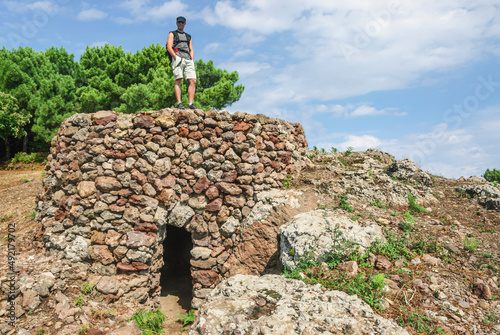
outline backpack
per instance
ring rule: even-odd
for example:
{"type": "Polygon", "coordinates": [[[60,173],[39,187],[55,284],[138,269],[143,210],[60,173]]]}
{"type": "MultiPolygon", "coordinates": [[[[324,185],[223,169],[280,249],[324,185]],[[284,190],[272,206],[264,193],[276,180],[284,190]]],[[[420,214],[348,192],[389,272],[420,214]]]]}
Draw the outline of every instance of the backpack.
{"type": "MultiPolygon", "coordinates": [[[[188,49],[180,49],[176,48],[176,45],[179,44],[180,40],[179,39],[179,33],[176,29],[176,31],[171,31],[172,34],[173,32],[174,40],[172,47],[175,53],[176,52],[180,50],[188,53],[191,51],[188,49]]],[[[172,57],[168,51],[167,47],[168,41],[167,42],[165,46],[166,48],[166,54],[168,59],[172,64],[172,57]]],[[[191,35],[184,33],[186,35],[187,41],[188,46],[189,46],[191,39],[191,35]]]]}

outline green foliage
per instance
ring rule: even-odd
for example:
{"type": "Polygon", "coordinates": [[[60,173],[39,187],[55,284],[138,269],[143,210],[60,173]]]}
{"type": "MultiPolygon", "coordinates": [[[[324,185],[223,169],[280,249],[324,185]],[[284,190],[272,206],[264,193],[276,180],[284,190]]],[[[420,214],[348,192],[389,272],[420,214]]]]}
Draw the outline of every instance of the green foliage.
{"type": "Polygon", "coordinates": [[[81,292],[84,294],[88,294],[92,292],[95,286],[95,284],[90,284],[87,282],[83,282],[81,289],[81,292]]]}
{"type": "Polygon", "coordinates": [[[292,183],[293,177],[294,176],[290,175],[284,179],[282,183],[283,188],[288,188],[292,186],[291,181],[292,183]]]}
{"type": "Polygon", "coordinates": [[[419,313],[411,312],[406,311],[408,310],[403,309],[403,313],[398,319],[398,324],[402,327],[409,326],[413,328],[417,333],[434,334],[443,334],[445,333],[443,329],[438,327],[438,328],[434,327],[430,318],[426,316],[419,313]]]}
{"type": "Polygon", "coordinates": [[[464,247],[465,250],[472,253],[473,252],[478,248],[481,243],[481,242],[477,240],[473,237],[469,238],[468,237],[464,237],[463,241],[464,247]]]}
{"type": "Polygon", "coordinates": [[[487,181],[495,183],[495,182],[498,183],[500,182],[500,170],[494,169],[493,170],[487,169],[483,175],[483,176],[487,181]]]}
{"type": "Polygon", "coordinates": [[[180,314],[176,317],[179,318],[175,321],[182,323],[184,327],[185,326],[191,324],[195,321],[196,317],[194,314],[194,309],[192,309],[186,314],[180,314]]]}
{"type": "Polygon", "coordinates": [[[212,60],[209,60],[206,64],[202,59],[195,61],[197,77],[197,89],[195,101],[204,109],[211,109],[209,108],[221,109],[232,104],[240,99],[244,89],[244,85],[235,85],[239,78],[238,73],[235,71],[230,73],[225,70],[215,68],[212,60]]]}
{"type": "Polygon", "coordinates": [[[9,136],[19,138],[25,135],[26,133],[23,127],[28,123],[31,116],[29,113],[24,110],[19,110],[17,99],[11,95],[6,93],[0,92],[0,138],[5,139],[9,136]]]}
{"type": "Polygon", "coordinates": [[[338,149],[334,147],[331,147],[330,152],[333,153],[337,153],[338,151],[338,149]]]}
{"type": "MultiPolygon", "coordinates": [[[[59,128],[62,121],[75,113],[90,113],[100,110],[112,110],[125,113],[135,113],[142,110],[156,110],[175,105],[174,80],[171,67],[165,55],[165,48],[159,44],[152,45],[134,53],[127,53],[122,48],[107,44],[101,47],[87,47],[78,62],[62,48],[51,47],[44,52],[37,52],[27,46],[12,50],[0,49],[0,99],[0,138],[5,140],[6,136],[22,137],[26,132],[35,140],[31,146],[41,151],[47,151],[50,141],[59,128]]],[[[197,60],[195,64],[198,78],[195,104],[199,107],[206,109],[212,108],[221,109],[239,100],[244,90],[244,85],[237,85],[238,73],[215,68],[212,61],[197,60]]],[[[187,103],[187,85],[183,85],[183,102],[187,103]]]]}
{"type": "Polygon", "coordinates": [[[410,249],[414,252],[421,255],[425,253],[431,253],[442,254],[444,249],[442,243],[437,241],[435,237],[424,237],[420,235],[411,241],[410,249]]]}
{"type": "Polygon", "coordinates": [[[350,213],[354,212],[354,209],[347,203],[347,199],[346,199],[345,195],[342,194],[340,197],[340,199],[338,207],[343,209],[349,212],[350,213]]]}
{"type": "Polygon", "coordinates": [[[426,212],[428,211],[424,208],[416,204],[416,200],[417,198],[415,197],[410,193],[407,194],[409,205],[410,211],[414,213],[426,212]]]}
{"type": "Polygon", "coordinates": [[[369,305],[375,309],[381,309],[381,299],[383,296],[383,289],[385,285],[385,278],[384,274],[371,275],[371,274],[366,275],[364,272],[362,272],[353,277],[340,275],[331,279],[328,279],[322,282],[322,285],[333,290],[341,290],[351,295],[356,294],[365,301],[369,305]]]}
{"type": "Polygon", "coordinates": [[[399,259],[410,259],[414,257],[414,253],[410,250],[409,246],[409,242],[408,235],[403,235],[397,236],[390,232],[386,234],[386,241],[377,240],[369,246],[369,251],[375,254],[383,255],[387,257],[387,259],[391,261],[399,259]]]}
{"type": "Polygon", "coordinates": [[[380,199],[376,199],[378,200],[371,202],[371,205],[379,208],[383,208],[383,204],[381,203],[380,199]]]}
{"type": "Polygon", "coordinates": [[[131,320],[134,320],[137,324],[139,328],[143,331],[143,335],[151,335],[161,333],[163,333],[163,323],[165,319],[165,316],[158,307],[155,311],[148,311],[144,308],[132,314],[131,320]]]}
{"type": "Polygon", "coordinates": [[[81,294],[77,297],[77,299],[74,304],[77,306],[82,306],[84,302],[84,296],[85,295],[81,294]]]}
{"type": "Polygon", "coordinates": [[[495,323],[499,321],[500,319],[496,314],[495,312],[491,311],[483,318],[484,323],[488,324],[489,323],[495,323]]]}
{"type": "Polygon", "coordinates": [[[344,154],[345,157],[346,155],[346,157],[352,154],[352,153],[354,149],[353,147],[349,146],[348,146],[344,154]]]}
{"type": "Polygon", "coordinates": [[[11,163],[15,164],[16,163],[23,163],[28,164],[34,162],[36,158],[36,153],[34,153],[28,154],[23,152],[19,152],[15,154],[11,161],[11,163]]]}
{"type": "Polygon", "coordinates": [[[87,324],[83,326],[79,329],[79,333],[86,334],[87,334],[88,324],[87,324]]]}
{"type": "Polygon", "coordinates": [[[8,220],[12,218],[13,216],[13,214],[8,214],[0,216],[0,222],[3,222],[8,220]]]}
{"type": "Polygon", "coordinates": [[[401,229],[405,232],[409,233],[412,230],[415,223],[416,222],[414,217],[413,216],[410,211],[406,211],[405,214],[405,218],[400,224],[401,229]]]}

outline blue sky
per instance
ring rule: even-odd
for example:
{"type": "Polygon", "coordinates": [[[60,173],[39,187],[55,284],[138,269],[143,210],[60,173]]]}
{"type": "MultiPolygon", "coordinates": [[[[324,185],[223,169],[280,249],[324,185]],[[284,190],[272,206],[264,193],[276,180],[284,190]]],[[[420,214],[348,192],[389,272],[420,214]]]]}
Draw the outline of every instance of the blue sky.
{"type": "Polygon", "coordinates": [[[0,44],[9,49],[27,45],[41,52],[50,46],[63,47],[78,59],[87,46],[101,46],[108,42],[132,53],[157,42],[164,45],[169,31],[175,29],[175,18],[181,14],[187,18],[186,31],[192,35],[196,59],[213,60],[216,66],[240,74],[240,81],[246,88],[241,100],[226,109],[232,112],[262,113],[304,125],[310,147],[364,150],[371,147],[391,153],[399,159],[411,158],[425,171],[451,178],[482,174],[488,168],[500,168],[500,3],[496,0],[467,1],[463,0],[421,1],[383,0],[362,1],[304,0],[195,1],[189,0],[155,1],[142,0],[78,1],[61,0],[19,1],[0,0],[0,44]]]}

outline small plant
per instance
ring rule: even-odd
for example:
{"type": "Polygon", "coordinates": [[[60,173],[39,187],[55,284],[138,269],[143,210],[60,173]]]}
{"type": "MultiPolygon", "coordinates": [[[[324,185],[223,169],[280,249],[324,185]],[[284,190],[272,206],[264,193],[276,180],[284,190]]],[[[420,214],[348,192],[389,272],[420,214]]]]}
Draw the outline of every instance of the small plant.
{"type": "Polygon", "coordinates": [[[13,216],[13,214],[6,214],[8,215],[4,215],[0,216],[0,222],[3,222],[8,220],[12,218],[13,216]]]}
{"type": "Polygon", "coordinates": [[[74,304],[77,306],[82,306],[84,302],[84,295],[82,294],[80,294],[74,304]]]}
{"type": "Polygon", "coordinates": [[[283,188],[288,188],[292,186],[292,183],[293,177],[294,176],[290,175],[284,179],[282,183],[283,188]]]}
{"type": "Polygon", "coordinates": [[[85,325],[81,328],[79,329],[79,333],[83,334],[87,334],[88,324],[85,325]]]}
{"type": "Polygon", "coordinates": [[[401,259],[411,259],[414,257],[414,253],[409,247],[409,242],[408,235],[404,234],[405,235],[396,236],[390,232],[385,235],[386,239],[386,242],[382,242],[381,240],[377,240],[373,243],[369,247],[368,251],[373,253],[386,256],[390,261],[401,259]]]}
{"type": "Polygon", "coordinates": [[[29,218],[34,219],[36,216],[36,210],[32,210],[34,211],[31,211],[28,215],[29,218]]]}
{"type": "Polygon", "coordinates": [[[460,198],[467,197],[468,195],[466,191],[462,188],[458,188],[457,191],[458,195],[459,193],[460,198]]]}
{"type": "Polygon", "coordinates": [[[341,208],[349,212],[350,213],[354,212],[354,209],[347,203],[347,199],[346,199],[345,195],[341,195],[339,203],[338,208],[341,208]]]}
{"type": "Polygon", "coordinates": [[[344,154],[345,157],[346,155],[346,157],[352,154],[352,153],[354,149],[353,147],[349,146],[348,146],[344,154]]]}
{"type": "Polygon", "coordinates": [[[338,149],[334,147],[331,147],[330,152],[333,153],[337,153],[338,151],[338,149]]]}
{"type": "Polygon", "coordinates": [[[319,152],[318,148],[316,147],[318,146],[313,146],[313,151],[315,152],[319,152]]]}
{"type": "Polygon", "coordinates": [[[355,221],[362,217],[362,214],[360,213],[356,213],[356,215],[350,218],[351,220],[355,221]]]}
{"type": "Polygon", "coordinates": [[[194,309],[192,309],[186,314],[180,314],[176,317],[179,318],[175,321],[178,322],[180,322],[184,326],[191,324],[195,321],[196,317],[194,314],[194,309]]]}
{"type": "Polygon", "coordinates": [[[496,314],[495,312],[491,311],[483,318],[484,323],[495,323],[499,321],[500,319],[496,314]]]}
{"type": "Polygon", "coordinates": [[[405,311],[398,319],[397,322],[400,326],[404,327],[405,326],[409,326],[413,328],[417,333],[434,334],[444,334],[444,330],[441,328],[436,328],[432,326],[432,322],[430,318],[426,316],[419,313],[413,312],[409,312],[405,311]]]}
{"type": "Polygon", "coordinates": [[[81,289],[81,292],[86,295],[92,292],[95,286],[95,284],[90,284],[86,282],[83,282],[81,289]]]}
{"type": "Polygon", "coordinates": [[[116,312],[116,311],[112,309],[100,310],[95,308],[93,309],[92,310],[92,317],[96,320],[103,320],[111,318],[116,312]]]}
{"type": "Polygon", "coordinates": [[[410,193],[407,194],[410,210],[414,213],[426,212],[428,211],[424,208],[416,204],[416,200],[417,198],[412,195],[410,193]]]}
{"type": "Polygon", "coordinates": [[[380,199],[376,199],[378,200],[371,202],[371,205],[379,208],[383,208],[383,204],[381,203],[380,199]]]}
{"type": "Polygon", "coordinates": [[[326,149],[325,148],[321,148],[321,152],[324,153],[326,153],[326,149]]]}
{"type": "Polygon", "coordinates": [[[43,328],[39,329],[36,333],[36,335],[45,335],[45,330],[46,329],[43,328]]]}
{"type": "Polygon", "coordinates": [[[469,238],[468,237],[464,237],[463,241],[464,245],[464,249],[472,253],[473,252],[478,248],[481,243],[481,242],[477,240],[473,237],[469,238]]]}
{"type": "Polygon", "coordinates": [[[494,258],[494,255],[489,253],[483,252],[482,255],[484,258],[494,258]]]}
{"type": "Polygon", "coordinates": [[[425,253],[431,253],[442,254],[442,256],[444,256],[442,243],[438,242],[435,238],[431,237],[426,237],[418,236],[416,239],[411,242],[412,246],[411,245],[411,250],[416,253],[421,255],[425,253]]]}
{"type": "Polygon", "coordinates": [[[21,182],[25,183],[29,183],[31,181],[28,179],[23,177],[22,179],[21,177],[21,182]]]}
{"type": "Polygon", "coordinates": [[[144,308],[132,314],[131,320],[134,320],[137,324],[139,328],[143,331],[143,335],[151,335],[161,333],[163,333],[163,323],[165,319],[165,316],[158,307],[155,311],[148,311],[144,308]]]}
{"type": "Polygon", "coordinates": [[[321,209],[327,209],[328,205],[327,207],[327,204],[318,204],[318,208],[321,209]]]}
{"type": "Polygon", "coordinates": [[[405,220],[400,223],[400,228],[405,232],[410,233],[413,228],[416,221],[412,214],[408,211],[406,211],[405,214],[405,220]]]}

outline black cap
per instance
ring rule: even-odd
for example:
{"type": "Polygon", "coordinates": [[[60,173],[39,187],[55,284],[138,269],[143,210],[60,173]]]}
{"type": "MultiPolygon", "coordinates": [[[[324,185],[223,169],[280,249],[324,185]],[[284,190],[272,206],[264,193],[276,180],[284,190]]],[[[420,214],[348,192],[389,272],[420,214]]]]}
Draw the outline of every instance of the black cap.
{"type": "Polygon", "coordinates": [[[186,18],[182,16],[178,16],[180,17],[177,17],[176,21],[178,22],[181,21],[179,22],[184,22],[185,23],[186,22],[186,18]]]}

